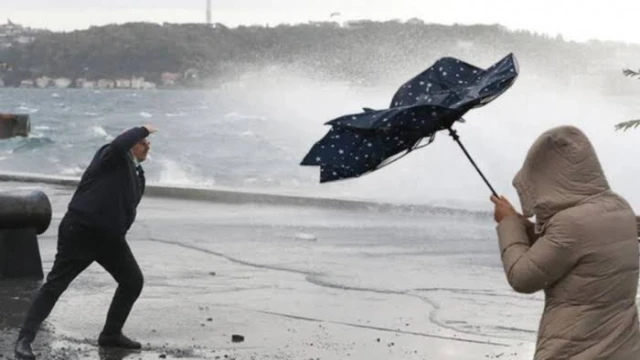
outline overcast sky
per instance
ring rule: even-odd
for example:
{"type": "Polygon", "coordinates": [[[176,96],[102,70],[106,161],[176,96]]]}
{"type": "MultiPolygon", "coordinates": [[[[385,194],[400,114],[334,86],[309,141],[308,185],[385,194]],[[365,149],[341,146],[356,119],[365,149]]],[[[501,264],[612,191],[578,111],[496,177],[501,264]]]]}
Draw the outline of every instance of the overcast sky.
{"type": "MultiPolygon", "coordinates": [[[[442,1],[422,0],[212,0],[212,20],[231,26],[242,24],[269,24],[305,22],[311,20],[328,20],[331,13],[339,12],[342,16],[332,18],[339,21],[368,18],[373,20],[420,18],[425,21],[446,24],[499,23],[513,29],[526,29],[555,35],[560,33],[567,39],[582,41],[590,39],[614,40],[640,43],[640,0],[593,0],[589,1],[569,0],[446,0],[442,1]]],[[[134,21],[167,22],[205,22],[205,0],[0,0],[0,22],[6,21],[3,17],[28,26],[58,30],[84,29],[90,26],[134,21]]]]}

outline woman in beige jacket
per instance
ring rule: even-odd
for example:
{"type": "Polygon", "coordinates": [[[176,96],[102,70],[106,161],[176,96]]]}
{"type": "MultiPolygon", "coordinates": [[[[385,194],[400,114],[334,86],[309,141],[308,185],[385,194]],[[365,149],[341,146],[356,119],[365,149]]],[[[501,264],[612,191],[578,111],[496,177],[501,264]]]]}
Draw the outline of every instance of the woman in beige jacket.
{"type": "Polygon", "coordinates": [[[615,360],[640,359],[640,334],[636,299],[639,271],[639,248],[635,214],[628,203],[611,190],[593,147],[583,132],[573,126],[561,126],[547,131],[538,138],[529,150],[523,165],[513,181],[521,202],[523,214],[518,214],[505,198],[491,198],[495,205],[495,217],[501,257],[508,282],[515,291],[522,293],[533,293],[543,289],[545,294],[544,310],[540,321],[534,360],[561,359],[604,359],[615,360]],[[535,215],[535,224],[526,220],[535,215]]]}

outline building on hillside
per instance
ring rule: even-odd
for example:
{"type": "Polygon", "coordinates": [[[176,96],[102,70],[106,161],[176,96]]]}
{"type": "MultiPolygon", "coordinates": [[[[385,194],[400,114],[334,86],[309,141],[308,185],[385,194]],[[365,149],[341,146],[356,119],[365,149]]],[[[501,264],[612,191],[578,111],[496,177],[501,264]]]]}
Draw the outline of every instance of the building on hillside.
{"type": "Polygon", "coordinates": [[[97,82],[92,80],[89,80],[85,78],[77,78],[75,81],[75,86],[76,88],[85,89],[92,89],[96,87],[97,87],[97,82]]]}
{"type": "Polygon", "coordinates": [[[54,80],[53,79],[53,83],[56,88],[68,88],[71,84],[72,83],[71,79],[63,77],[61,77],[54,80]]]}
{"type": "Polygon", "coordinates": [[[28,44],[34,41],[36,37],[32,36],[20,35],[21,36],[16,37],[14,41],[17,43],[22,44],[28,44]]]}
{"type": "Polygon", "coordinates": [[[142,88],[143,90],[147,90],[156,89],[157,87],[157,85],[155,83],[147,81],[144,81],[142,84],[142,88]]]}
{"type": "Polygon", "coordinates": [[[26,79],[21,81],[20,86],[22,88],[33,88],[34,86],[34,81],[29,79],[26,79]]]}
{"type": "Polygon", "coordinates": [[[145,81],[144,77],[135,77],[135,76],[131,78],[131,88],[134,89],[142,89],[143,85],[143,84],[145,81]]]}
{"type": "Polygon", "coordinates": [[[113,80],[109,79],[99,79],[97,83],[97,87],[103,89],[111,89],[115,87],[115,83],[113,80]]]}
{"type": "Polygon", "coordinates": [[[0,24],[0,48],[7,48],[12,46],[15,44],[27,44],[33,42],[36,34],[41,31],[35,30],[12,22],[10,20],[5,24],[0,24]]]}
{"type": "Polygon", "coordinates": [[[39,88],[47,88],[49,85],[51,81],[51,79],[50,78],[46,76],[44,76],[37,78],[35,81],[35,85],[39,88]]]}
{"type": "Polygon", "coordinates": [[[165,72],[161,74],[161,81],[163,86],[169,87],[177,85],[177,84],[182,77],[182,74],[178,73],[165,72]]]}
{"type": "Polygon", "coordinates": [[[130,79],[118,78],[120,79],[116,79],[115,84],[116,82],[116,88],[131,88],[131,79],[130,79]]]}

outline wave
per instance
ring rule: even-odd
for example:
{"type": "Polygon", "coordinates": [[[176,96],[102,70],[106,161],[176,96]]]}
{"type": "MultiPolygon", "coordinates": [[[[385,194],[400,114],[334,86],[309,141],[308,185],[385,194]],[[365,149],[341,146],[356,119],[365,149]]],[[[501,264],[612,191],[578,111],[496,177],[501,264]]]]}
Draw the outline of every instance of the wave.
{"type": "Polygon", "coordinates": [[[263,121],[267,120],[267,118],[263,116],[253,115],[248,115],[236,112],[231,112],[224,115],[225,120],[226,119],[241,120],[254,120],[263,121]]]}
{"type": "Polygon", "coordinates": [[[113,139],[113,136],[109,135],[106,131],[102,126],[93,126],[91,129],[92,133],[95,137],[102,138],[103,138],[110,141],[111,140],[113,139]]]}
{"type": "Polygon", "coordinates": [[[68,176],[81,176],[84,171],[84,169],[79,166],[74,166],[76,167],[66,168],[62,169],[61,174],[68,176]]]}
{"type": "Polygon", "coordinates": [[[56,142],[50,138],[45,136],[40,136],[36,137],[32,137],[34,136],[26,138],[19,138],[14,147],[9,151],[12,153],[17,153],[31,151],[48,146],[56,142]]]}
{"type": "Polygon", "coordinates": [[[184,117],[188,115],[187,113],[183,112],[180,112],[176,113],[166,113],[165,116],[168,117],[184,117]]]}
{"type": "Polygon", "coordinates": [[[37,112],[40,110],[37,108],[31,108],[24,105],[22,105],[17,108],[18,111],[25,112],[32,114],[37,112]]]}
{"type": "Polygon", "coordinates": [[[161,159],[160,164],[162,167],[159,183],[170,185],[175,185],[184,187],[205,188],[209,188],[215,184],[215,179],[211,178],[209,179],[205,179],[196,174],[193,168],[187,164],[167,159],[161,159]]]}

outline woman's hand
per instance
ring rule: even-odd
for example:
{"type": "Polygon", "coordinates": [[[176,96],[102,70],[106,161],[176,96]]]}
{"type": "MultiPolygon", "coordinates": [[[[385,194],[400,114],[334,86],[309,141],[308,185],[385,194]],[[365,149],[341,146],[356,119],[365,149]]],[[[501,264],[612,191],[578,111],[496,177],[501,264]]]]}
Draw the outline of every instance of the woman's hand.
{"type": "Polygon", "coordinates": [[[499,198],[495,196],[491,196],[490,200],[495,204],[494,213],[494,219],[498,224],[505,218],[509,216],[515,215],[519,215],[512,205],[505,197],[501,196],[499,198]]]}

